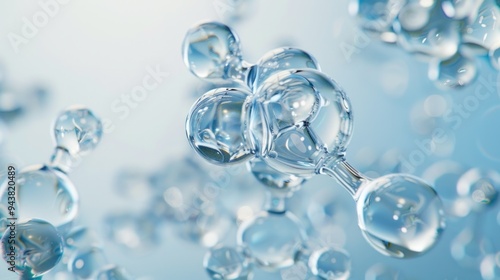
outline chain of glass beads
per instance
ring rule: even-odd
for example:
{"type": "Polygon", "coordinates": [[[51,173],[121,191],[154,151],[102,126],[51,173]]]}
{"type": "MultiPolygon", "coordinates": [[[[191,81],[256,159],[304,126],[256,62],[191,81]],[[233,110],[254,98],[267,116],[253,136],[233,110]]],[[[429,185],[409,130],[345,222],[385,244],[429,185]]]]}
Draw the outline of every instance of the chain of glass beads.
{"type": "Polygon", "coordinates": [[[352,109],[348,98],[338,84],[321,72],[318,62],[309,54],[299,49],[287,48],[276,49],[263,56],[255,66],[242,60],[238,36],[228,27],[220,23],[210,22],[195,27],[188,31],[184,41],[183,51],[185,64],[197,77],[213,82],[233,81],[240,83],[242,87],[213,89],[198,99],[189,112],[186,122],[186,133],[192,148],[207,161],[224,166],[249,161],[249,168],[256,177],[270,189],[271,195],[267,211],[239,227],[237,240],[247,255],[256,260],[258,265],[268,268],[276,268],[292,265],[300,250],[296,244],[304,244],[300,230],[279,231],[299,222],[286,211],[286,198],[298,184],[293,182],[303,180],[317,174],[323,174],[335,178],[352,196],[357,203],[358,224],[366,240],[377,250],[383,254],[399,258],[407,258],[422,254],[434,245],[444,228],[444,215],[441,202],[433,188],[418,178],[407,174],[391,174],[372,180],[360,173],[344,160],[344,154],[352,132],[352,109]],[[288,245],[277,251],[272,242],[266,244],[265,240],[273,240],[275,232],[288,245]],[[258,238],[254,236],[268,236],[268,238],[258,238]]]}
{"type": "Polygon", "coordinates": [[[109,264],[100,247],[101,246],[90,230],[83,227],[75,227],[75,220],[79,211],[79,197],[75,187],[66,174],[79,164],[82,157],[94,150],[100,141],[102,134],[102,123],[90,110],[83,107],[73,106],[60,114],[55,121],[53,130],[56,147],[49,163],[26,167],[17,175],[15,196],[10,195],[7,181],[0,187],[2,247],[2,256],[16,271],[20,275],[20,279],[48,279],[80,279],[123,280],[132,279],[124,269],[118,266],[109,264]],[[16,221],[14,246],[9,241],[11,231],[8,206],[12,206],[12,212],[16,221]],[[8,256],[12,245],[15,252],[15,257],[8,256]]]}
{"type": "Polygon", "coordinates": [[[429,61],[428,77],[439,86],[445,88],[458,88],[466,86],[473,82],[477,74],[477,66],[474,55],[487,56],[492,66],[500,71],[500,25],[498,21],[500,16],[500,4],[498,0],[431,0],[427,1],[417,0],[351,0],[349,7],[350,13],[358,19],[359,25],[362,29],[388,43],[397,43],[406,51],[417,54],[429,61]]]}

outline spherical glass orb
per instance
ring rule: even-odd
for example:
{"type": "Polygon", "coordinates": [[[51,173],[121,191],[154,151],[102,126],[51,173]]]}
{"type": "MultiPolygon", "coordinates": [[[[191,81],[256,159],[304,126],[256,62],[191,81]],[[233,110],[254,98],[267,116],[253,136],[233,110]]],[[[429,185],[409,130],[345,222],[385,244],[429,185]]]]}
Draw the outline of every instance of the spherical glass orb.
{"type": "MultiPolygon", "coordinates": [[[[45,165],[36,165],[23,169],[17,176],[14,208],[16,209],[15,214],[20,222],[35,218],[45,220],[62,231],[68,230],[78,213],[78,195],[74,186],[64,173],[45,165]]],[[[7,205],[9,194],[8,184],[4,183],[0,190],[0,201],[5,205],[7,205]]]]}
{"type": "Polygon", "coordinates": [[[232,280],[236,279],[240,280],[247,279],[252,279],[252,273],[248,262],[243,254],[234,248],[228,247],[216,247],[207,252],[204,258],[203,265],[211,279],[219,279],[232,280]]]}
{"type": "Polygon", "coordinates": [[[465,198],[473,211],[480,212],[493,207],[496,203],[498,198],[498,193],[500,189],[500,174],[493,170],[482,170],[478,168],[473,168],[464,173],[457,182],[457,191],[460,197],[465,198]]]}
{"type": "Polygon", "coordinates": [[[45,221],[37,219],[32,219],[25,222],[17,224],[14,231],[8,228],[2,238],[2,256],[9,266],[13,266],[16,272],[26,277],[37,277],[43,275],[57,265],[63,254],[64,245],[63,239],[55,227],[45,221]]]}
{"type": "Polygon", "coordinates": [[[246,114],[248,139],[261,158],[268,164],[280,172],[303,176],[309,176],[314,175],[326,157],[334,157],[343,152],[350,139],[352,131],[352,114],[350,102],[343,90],[330,78],[318,71],[310,69],[283,71],[273,75],[261,84],[252,98],[252,102],[246,114]]]}
{"type": "Polygon", "coordinates": [[[215,80],[215,81],[227,78],[226,67],[231,59],[240,59],[240,43],[236,34],[227,26],[221,23],[213,22],[209,22],[196,26],[188,31],[183,42],[183,55],[184,63],[193,74],[200,78],[215,80]]]}
{"type": "Polygon", "coordinates": [[[282,47],[270,51],[260,58],[257,64],[252,67],[247,79],[247,84],[252,88],[258,88],[259,85],[272,75],[281,71],[285,70],[308,69],[313,69],[320,70],[320,65],[312,55],[300,49],[287,47],[282,47]]]}
{"type": "Polygon", "coordinates": [[[289,212],[280,213],[268,212],[257,214],[254,218],[243,223],[238,230],[237,237],[238,245],[243,247],[251,258],[255,260],[258,265],[266,269],[274,269],[286,267],[293,265],[306,239],[305,232],[296,216],[289,212]]]}
{"type": "Polygon", "coordinates": [[[314,275],[318,276],[320,279],[331,280],[343,280],[348,279],[350,275],[351,265],[351,260],[349,255],[346,251],[338,249],[328,248],[322,248],[322,249],[314,251],[311,255],[309,259],[309,267],[314,275]]]}
{"type": "Polygon", "coordinates": [[[407,258],[419,255],[430,249],[439,238],[445,226],[443,206],[434,189],[416,177],[404,174],[391,174],[379,178],[364,185],[360,191],[357,203],[358,223],[367,241],[377,250],[383,254],[398,258],[407,258]]]}
{"type": "Polygon", "coordinates": [[[93,112],[83,107],[74,106],[61,113],[57,118],[54,124],[54,134],[57,147],[68,151],[69,154],[73,156],[82,156],[87,154],[95,148],[101,140],[103,129],[100,119],[95,116],[93,112]]]}
{"type": "Polygon", "coordinates": [[[243,125],[242,113],[245,108],[245,101],[250,93],[244,90],[219,88],[208,92],[198,99],[190,111],[186,123],[186,130],[188,139],[194,150],[209,162],[220,165],[235,163],[249,159],[252,154],[244,134],[243,125]]]}

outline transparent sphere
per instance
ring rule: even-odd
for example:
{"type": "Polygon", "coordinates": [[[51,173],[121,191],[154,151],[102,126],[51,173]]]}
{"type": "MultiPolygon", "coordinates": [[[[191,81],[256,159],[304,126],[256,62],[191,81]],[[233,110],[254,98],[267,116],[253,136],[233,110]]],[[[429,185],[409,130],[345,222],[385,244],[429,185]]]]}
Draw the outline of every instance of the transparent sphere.
{"type": "Polygon", "coordinates": [[[500,174],[493,170],[482,170],[477,168],[473,168],[466,172],[459,180],[457,184],[457,191],[460,196],[467,199],[469,205],[473,211],[480,212],[492,207],[496,204],[498,197],[498,192],[500,188],[500,174]]]}
{"type": "Polygon", "coordinates": [[[351,0],[349,4],[349,11],[352,15],[356,16],[362,28],[368,31],[379,33],[389,30],[394,20],[403,6],[405,2],[404,0],[351,0]]]}
{"type": "Polygon", "coordinates": [[[107,265],[96,275],[96,280],[133,280],[134,278],[123,268],[119,266],[113,265],[107,265]]]}
{"type": "MultiPolygon", "coordinates": [[[[20,222],[34,218],[42,219],[46,221],[63,231],[67,230],[78,214],[78,195],[76,189],[64,173],[44,165],[36,165],[24,169],[17,175],[15,199],[15,212],[20,222]]],[[[8,184],[4,183],[0,190],[0,200],[3,205],[7,205],[8,197],[8,184]]]]}
{"type": "Polygon", "coordinates": [[[60,114],[57,118],[54,124],[54,134],[57,147],[67,150],[71,156],[82,156],[87,154],[95,148],[101,140],[103,129],[101,121],[88,109],[81,107],[71,107],[60,114]]]}
{"type": "Polygon", "coordinates": [[[240,44],[237,35],[227,26],[221,23],[213,22],[209,22],[197,26],[189,30],[186,35],[183,44],[183,55],[184,63],[193,74],[200,78],[216,80],[229,78],[226,72],[231,59],[240,59],[240,44]]]}
{"type": "Polygon", "coordinates": [[[69,271],[80,279],[93,279],[99,272],[104,266],[108,264],[105,256],[101,249],[94,247],[89,248],[82,248],[74,252],[69,261],[68,266],[69,271]]]}
{"type": "Polygon", "coordinates": [[[248,262],[242,254],[234,248],[228,247],[218,247],[212,249],[206,253],[203,262],[204,267],[211,279],[217,279],[232,280],[236,279],[241,280],[248,279],[252,279],[252,274],[248,262]]]}
{"type": "Polygon", "coordinates": [[[477,75],[477,67],[474,59],[458,53],[449,59],[445,60],[433,59],[429,65],[428,75],[430,80],[434,81],[437,86],[444,88],[461,88],[468,85],[473,82],[477,75]]]}
{"type": "Polygon", "coordinates": [[[500,70],[500,47],[498,46],[494,48],[493,48],[489,51],[489,55],[490,61],[494,68],[495,68],[498,70],[500,70]]]}
{"type": "Polygon", "coordinates": [[[64,248],[63,239],[57,230],[49,223],[45,221],[37,219],[32,219],[25,222],[17,224],[15,230],[7,229],[2,238],[2,256],[9,266],[15,266],[15,271],[24,276],[29,276],[36,277],[44,274],[56,266],[62,257],[64,248]],[[10,240],[14,240],[15,243],[11,243],[10,240]],[[10,239],[14,233],[15,237],[10,239]],[[14,250],[10,250],[13,246],[14,250]]]}
{"type": "Polygon", "coordinates": [[[500,42],[500,29],[498,29],[500,16],[500,5],[497,4],[495,0],[484,0],[478,9],[477,14],[470,23],[466,24],[462,31],[464,43],[481,47],[487,50],[490,50],[498,46],[498,42],[500,42]]]}
{"type": "Polygon", "coordinates": [[[235,163],[249,159],[252,154],[244,134],[242,113],[244,109],[246,99],[250,93],[239,89],[229,89],[219,88],[208,92],[201,97],[193,106],[190,111],[186,123],[186,132],[189,141],[194,150],[209,162],[220,165],[235,163]]]}
{"type": "Polygon", "coordinates": [[[351,260],[349,254],[343,250],[334,249],[332,248],[323,248],[312,253],[309,259],[309,266],[313,274],[320,277],[321,279],[332,280],[343,280],[348,279],[350,275],[351,265],[351,260]]]}
{"type": "Polygon", "coordinates": [[[300,189],[301,185],[307,180],[305,178],[287,174],[282,173],[271,167],[260,159],[256,158],[248,162],[249,169],[257,180],[267,187],[267,189],[275,193],[290,194],[300,189]]]}
{"type": "Polygon", "coordinates": [[[268,269],[274,269],[286,267],[293,265],[298,254],[299,254],[306,239],[306,235],[298,219],[290,212],[279,213],[267,212],[263,212],[257,215],[252,219],[243,223],[238,229],[237,238],[238,245],[243,247],[251,258],[253,258],[259,266],[268,269]]]}
{"type": "Polygon", "coordinates": [[[368,183],[361,190],[357,202],[358,223],[367,241],[376,249],[383,254],[398,258],[407,258],[419,255],[430,249],[439,238],[445,226],[442,204],[434,189],[416,177],[404,174],[389,174],[368,183]]]}
{"type": "Polygon", "coordinates": [[[266,163],[280,172],[303,176],[310,176],[316,173],[325,157],[334,157],[343,152],[350,139],[352,131],[352,115],[350,102],[343,90],[330,78],[315,69],[282,71],[272,76],[262,83],[253,97],[248,111],[245,111],[247,122],[247,136],[253,147],[260,155],[266,163]]]}
{"type": "Polygon", "coordinates": [[[447,17],[438,5],[423,5],[424,1],[409,1],[402,9],[398,17],[393,26],[395,32],[398,36],[398,41],[402,47],[408,51],[442,59],[446,59],[451,57],[457,52],[461,37],[460,36],[459,27],[460,23],[447,17]]]}
{"type": "Polygon", "coordinates": [[[320,70],[320,65],[313,56],[303,50],[287,47],[282,47],[270,51],[260,58],[257,64],[252,67],[247,79],[247,84],[252,88],[258,88],[259,85],[272,75],[281,71],[285,70],[308,69],[313,69],[320,70]]]}

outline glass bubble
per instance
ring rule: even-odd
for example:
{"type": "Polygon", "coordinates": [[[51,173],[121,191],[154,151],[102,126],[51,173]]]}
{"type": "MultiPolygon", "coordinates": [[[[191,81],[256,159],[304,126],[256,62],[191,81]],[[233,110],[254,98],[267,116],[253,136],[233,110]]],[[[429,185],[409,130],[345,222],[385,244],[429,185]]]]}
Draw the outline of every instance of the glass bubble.
{"type": "Polygon", "coordinates": [[[344,151],[352,132],[352,115],[350,102],[342,89],[331,79],[320,72],[311,69],[283,71],[270,77],[258,88],[247,113],[246,113],[248,138],[265,162],[280,172],[303,176],[309,176],[314,175],[325,157],[336,156],[344,151]]]}
{"type": "Polygon", "coordinates": [[[430,249],[439,238],[444,228],[444,215],[441,202],[434,189],[416,177],[405,174],[391,174],[379,178],[369,183],[361,189],[357,202],[358,224],[368,242],[381,253],[390,256],[400,258],[407,258],[419,255],[430,249]]]}
{"type": "Polygon", "coordinates": [[[448,18],[434,1],[409,1],[402,9],[397,19],[394,24],[394,29],[398,37],[398,42],[408,51],[442,59],[447,59],[453,56],[457,52],[460,41],[459,22],[448,18]],[[428,6],[427,3],[433,3],[428,6]]]}
{"type": "Polygon", "coordinates": [[[455,19],[459,19],[457,20],[463,19],[472,15],[476,12],[475,8],[479,0],[444,0],[440,3],[445,14],[449,17],[455,19]]]}
{"type": "Polygon", "coordinates": [[[314,275],[318,276],[322,279],[331,280],[343,280],[348,279],[350,275],[351,265],[351,260],[349,255],[346,251],[337,249],[329,248],[323,248],[312,253],[309,259],[309,266],[314,275]]]}
{"type": "Polygon", "coordinates": [[[73,253],[70,260],[68,264],[68,270],[76,276],[81,279],[90,279],[94,278],[101,269],[103,267],[108,263],[104,254],[100,248],[94,247],[89,248],[84,248],[80,249],[73,253]]]}
{"type": "MultiPolygon", "coordinates": [[[[36,218],[42,219],[48,222],[63,231],[67,230],[78,214],[78,195],[74,186],[64,173],[44,165],[36,165],[23,169],[17,176],[17,182],[15,206],[17,218],[21,221],[36,218]]],[[[8,200],[8,185],[6,181],[0,189],[0,201],[6,205],[8,200]]]]}
{"type": "Polygon", "coordinates": [[[183,44],[183,55],[184,63],[195,76],[205,79],[210,79],[216,81],[229,78],[228,71],[228,66],[231,60],[237,60],[237,63],[241,62],[240,45],[239,39],[235,33],[227,26],[223,24],[215,22],[209,22],[197,26],[189,30],[186,35],[183,44]]]}
{"type": "Polygon", "coordinates": [[[438,193],[443,203],[444,209],[448,215],[459,217],[463,217],[469,214],[470,208],[466,200],[460,197],[457,191],[457,185],[460,178],[465,172],[465,168],[458,163],[450,160],[445,160],[433,164],[425,170],[422,177],[433,185],[438,193]]]}
{"type": "Polygon", "coordinates": [[[14,231],[8,228],[2,238],[2,256],[7,263],[14,264],[16,272],[25,277],[37,277],[46,273],[54,267],[60,260],[63,254],[64,246],[62,237],[53,225],[45,221],[37,219],[32,219],[25,222],[17,224],[14,231]],[[16,242],[12,244],[8,240],[13,240],[16,242]],[[14,239],[11,238],[13,232],[15,235],[14,239]],[[9,256],[13,252],[15,257],[9,256]],[[13,251],[10,250],[14,247],[13,251]]]}
{"type": "Polygon", "coordinates": [[[107,265],[97,274],[96,279],[97,280],[130,280],[134,279],[125,269],[119,266],[113,265],[107,265]]]}
{"type": "Polygon", "coordinates": [[[500,174],[493,170],[482,170],[478,168],[473,168],[466,172],[459,180],[457,184],[457,190],[459,195],[467,199],[472,210],[478,212],[484,211],[486,209],[490,208],[495,205],[498,197],[498,191],[500,187],[500,174]]]}
{"type": "Polygon", "coordinates": [[[474,59],[470,58],[459,53],[446,60],[433,59],[429,65],[428,75],[430,80],[434,81],[439,86],[446,89],[449,88],[461,88],[470,84],[473,82],[477,75],[477,67],[474,59]]]}
{"type": "Polygon", "coordinates": [[[491,254],[486,256],[482,261],[479,268],[481,273],[482,279],[487,280],[495,280],[500,279],[500,252],[495,253],[497,254],[491,254]]]}
{"type": "Polygon", "coordinates": [[[93,112],[86,108],[75,106],[67,109],[58,116],[54,124],[54,134],[56,143],[58,148],[65,150],[73,157],[86,155],[96,147],[100,141],[103,131],[101,120],[95,116],[93,112]]]}
{"type": "Polygon", "coordinates": [[[301,69],[313,69],[320,70],[320,65],[312,55],[300,49],[287,47],[281,47],[273,50],[267,53],[262,57],[261,57],[256,65],[252,66],[248,75],[247,83],[251,88],[255,89],[268,78],[274,74],[284,70],[301,69]]]}
{"type": "Polygon", "coordinates": [[[351,14],[356,16],[362,28],[366,30],[378,33],[388,31],[391,27],[391,25],[403,6],[405,2],[404,0],[378,0],[374,1],[368,0],[351,0],[349,6],[349,11],[351,14]]]}
{"type": "Polygon", "coordinates": [[[479,7],[476,15],[470,23],[466,24],[463,30],[463,41],[464,43],[480,47],[485,49],[490,50],[496,47],[500,41],[500,28],[499,30],[500,6],[493,0],[484,0],[479,7]]]}
{"type": "Polygon", "coordinates": [[[249,169],[257,180],[265,186],[271,191],[276,194],[281,193],[285,195],[290,195],[294,192],[300,189],[301,185],[305,182],[306,179],[298,176],[282,173],[271,167],[264,162],[260,159],[253,159],[248,162],[249,169]]]}
{"type": "Polygon", "coordinates": [[[246,139],[244,135],[242,113],[244,109],[246,99],[250,93],[244,90],[236,89],[227,89],[219,88],[208,92],[201,97],[194,105],[191,109],[186,122],[186,130],[188,139],[194,150],[209,162],[220,165],[235,163],[247,160],[252,154],[246,139]]]}
{"type": "Polygon", "coordinates": [[[273,269],[287,267],[293,265],[298,254],[299,254],[306,239],[305,233],[298,219],[291,212],[280,213],[266,212],[262,212],[250,220],[243,223],[238,230],[237,237],[238,245],[243,247],[251,258],[255,260],[258,265],[267,269],[273,269]]]}
{"type": "Polygon", "coordinates": [[[491,63],[495,69],[500,70],[500,47],[496,46],[498,47],[492,48],[489,52],[489,56],[491,63]]]}
{"type": "Polygon", "coordinates": [[[210,250],[206,253],[203,262],[204,267],[211,279],[238,280],[243,280],[252,279],[252,272],[248,262],[241,252],[234,248],[228,247],[218,247],[210,250]]]}

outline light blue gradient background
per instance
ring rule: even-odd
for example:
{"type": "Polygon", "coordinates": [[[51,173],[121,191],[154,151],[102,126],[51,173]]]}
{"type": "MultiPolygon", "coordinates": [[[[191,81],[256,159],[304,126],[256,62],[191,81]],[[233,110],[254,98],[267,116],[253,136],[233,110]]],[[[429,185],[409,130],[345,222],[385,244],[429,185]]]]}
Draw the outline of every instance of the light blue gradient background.
{"type": "MultiPolygon", "coordinates": [[[[47,107],[30,113],[10,125],[6,148],[23,166],[48,161],[53,149],[50,126],[61,109],[73,104],[85,104],[101,117],[111,119],[116,126],[113,133],[105,134],[102,143],[70,176],[79,191],[81,199],[81,221],[103,235],[102,219],[107,212],[119,209],[135,208],[134,202],[116,198],[112,185],[116,172],[125,167],[137,167],[141,170],[154,170],[166,161],[179,158],[189,151],[184,131],[185,116],[194,100],[191,92],[197,81],[184,66],[181,55],[182,39],[187,29],[200,22],[219,19],[212,0],[157,1],[103,0],[71,0],[44,28],[15,54],[7,38],[10,32],[20,33],[23,17],[31,18],[40,8],[36,1],[4,1],[0,1],[0,61],[6,66],[9,84],[20,88],[38,82],[49,87],[51,96],[47,107]],[[147,66],[158,66],[171,75],[123,120],[111,108],[112,102],[142,82],[147,66]]],[[[286,43],[311,52],[318,60],[324,71],[342,85],[351,99],[355,115],[355,131],[348,149],[348,159],[352,159],[358,150],[367,146],[381,152],[394,148],[400,149],[407,155],[416,148],[415,140],[424,139],[411,130],[409,112],[415,103],[432,94],[441,93],[427,78],[427,65],[399,48],[385,45],[373,40],[347,60],[341,50],[341,44],[352,44],[360,32],[347,12],[347,1],[256,0],[252,13],[232,26],[241,38],[245,60],[254,62],[267,51],[286,43]],[[399,95],[389,95],[392,83],[400,84],[394,89],[399,95]]],[[[339,189],[338,195],[348,201],[352,215],[351,224],[341,225],[348,231],[346,248],[352,256],[352,279],[363,279],[366,269],[376,263],[385,263],[400,270],[411,279],[479,279],[478,271],[460,268],[450,256],[449,243],[467,222],[454,222],[435,248],[423,257],[409,260],[397,260],[381,256],[368,246],[357,227],[351,198],[334,182],[325,178],[313,178],[304,188],[327,186],[339,189]]],[[[140,279],[208,279],[201,265],[205,249],[178,238],[173,229],[165,226],[162,230],[162,241],[158,248],[148,251],[129,253],[106,240],[104,249],[111,262],[122,265],[140,279]]],[[[456,129],[456,148],[451,158],[469,166],[500,169],[500,162],[487,157],[479,151],[477,141],[484,138],[498,140],[500,120],[494,122],[498,126],[485,129],[482,125],[483,112],[500,104],[498,87],[484,103],[456,129]]],[[[489,233],[496,233],[496,245],[500,247],[500,225],[495,221],[498,206],[489,214],[486,227],[489,233]]],[[[481,85],[476,83],[463,90],[447,92],[459,104],[481,85]]],[[[498,84],[498,75],[484,60],[480,62],[480,75],[498,84]]],[[[254,279],[280,279],[279,275],[259,271],[254,279]]],[[[0,279],[15,279],[0,261],[0,279]]],[[[429,157],[414,173],[418,175],[437,158],[429,157]]],[[[498,155],[500,150],[492,150],[489,154],[498,155]]]]}

